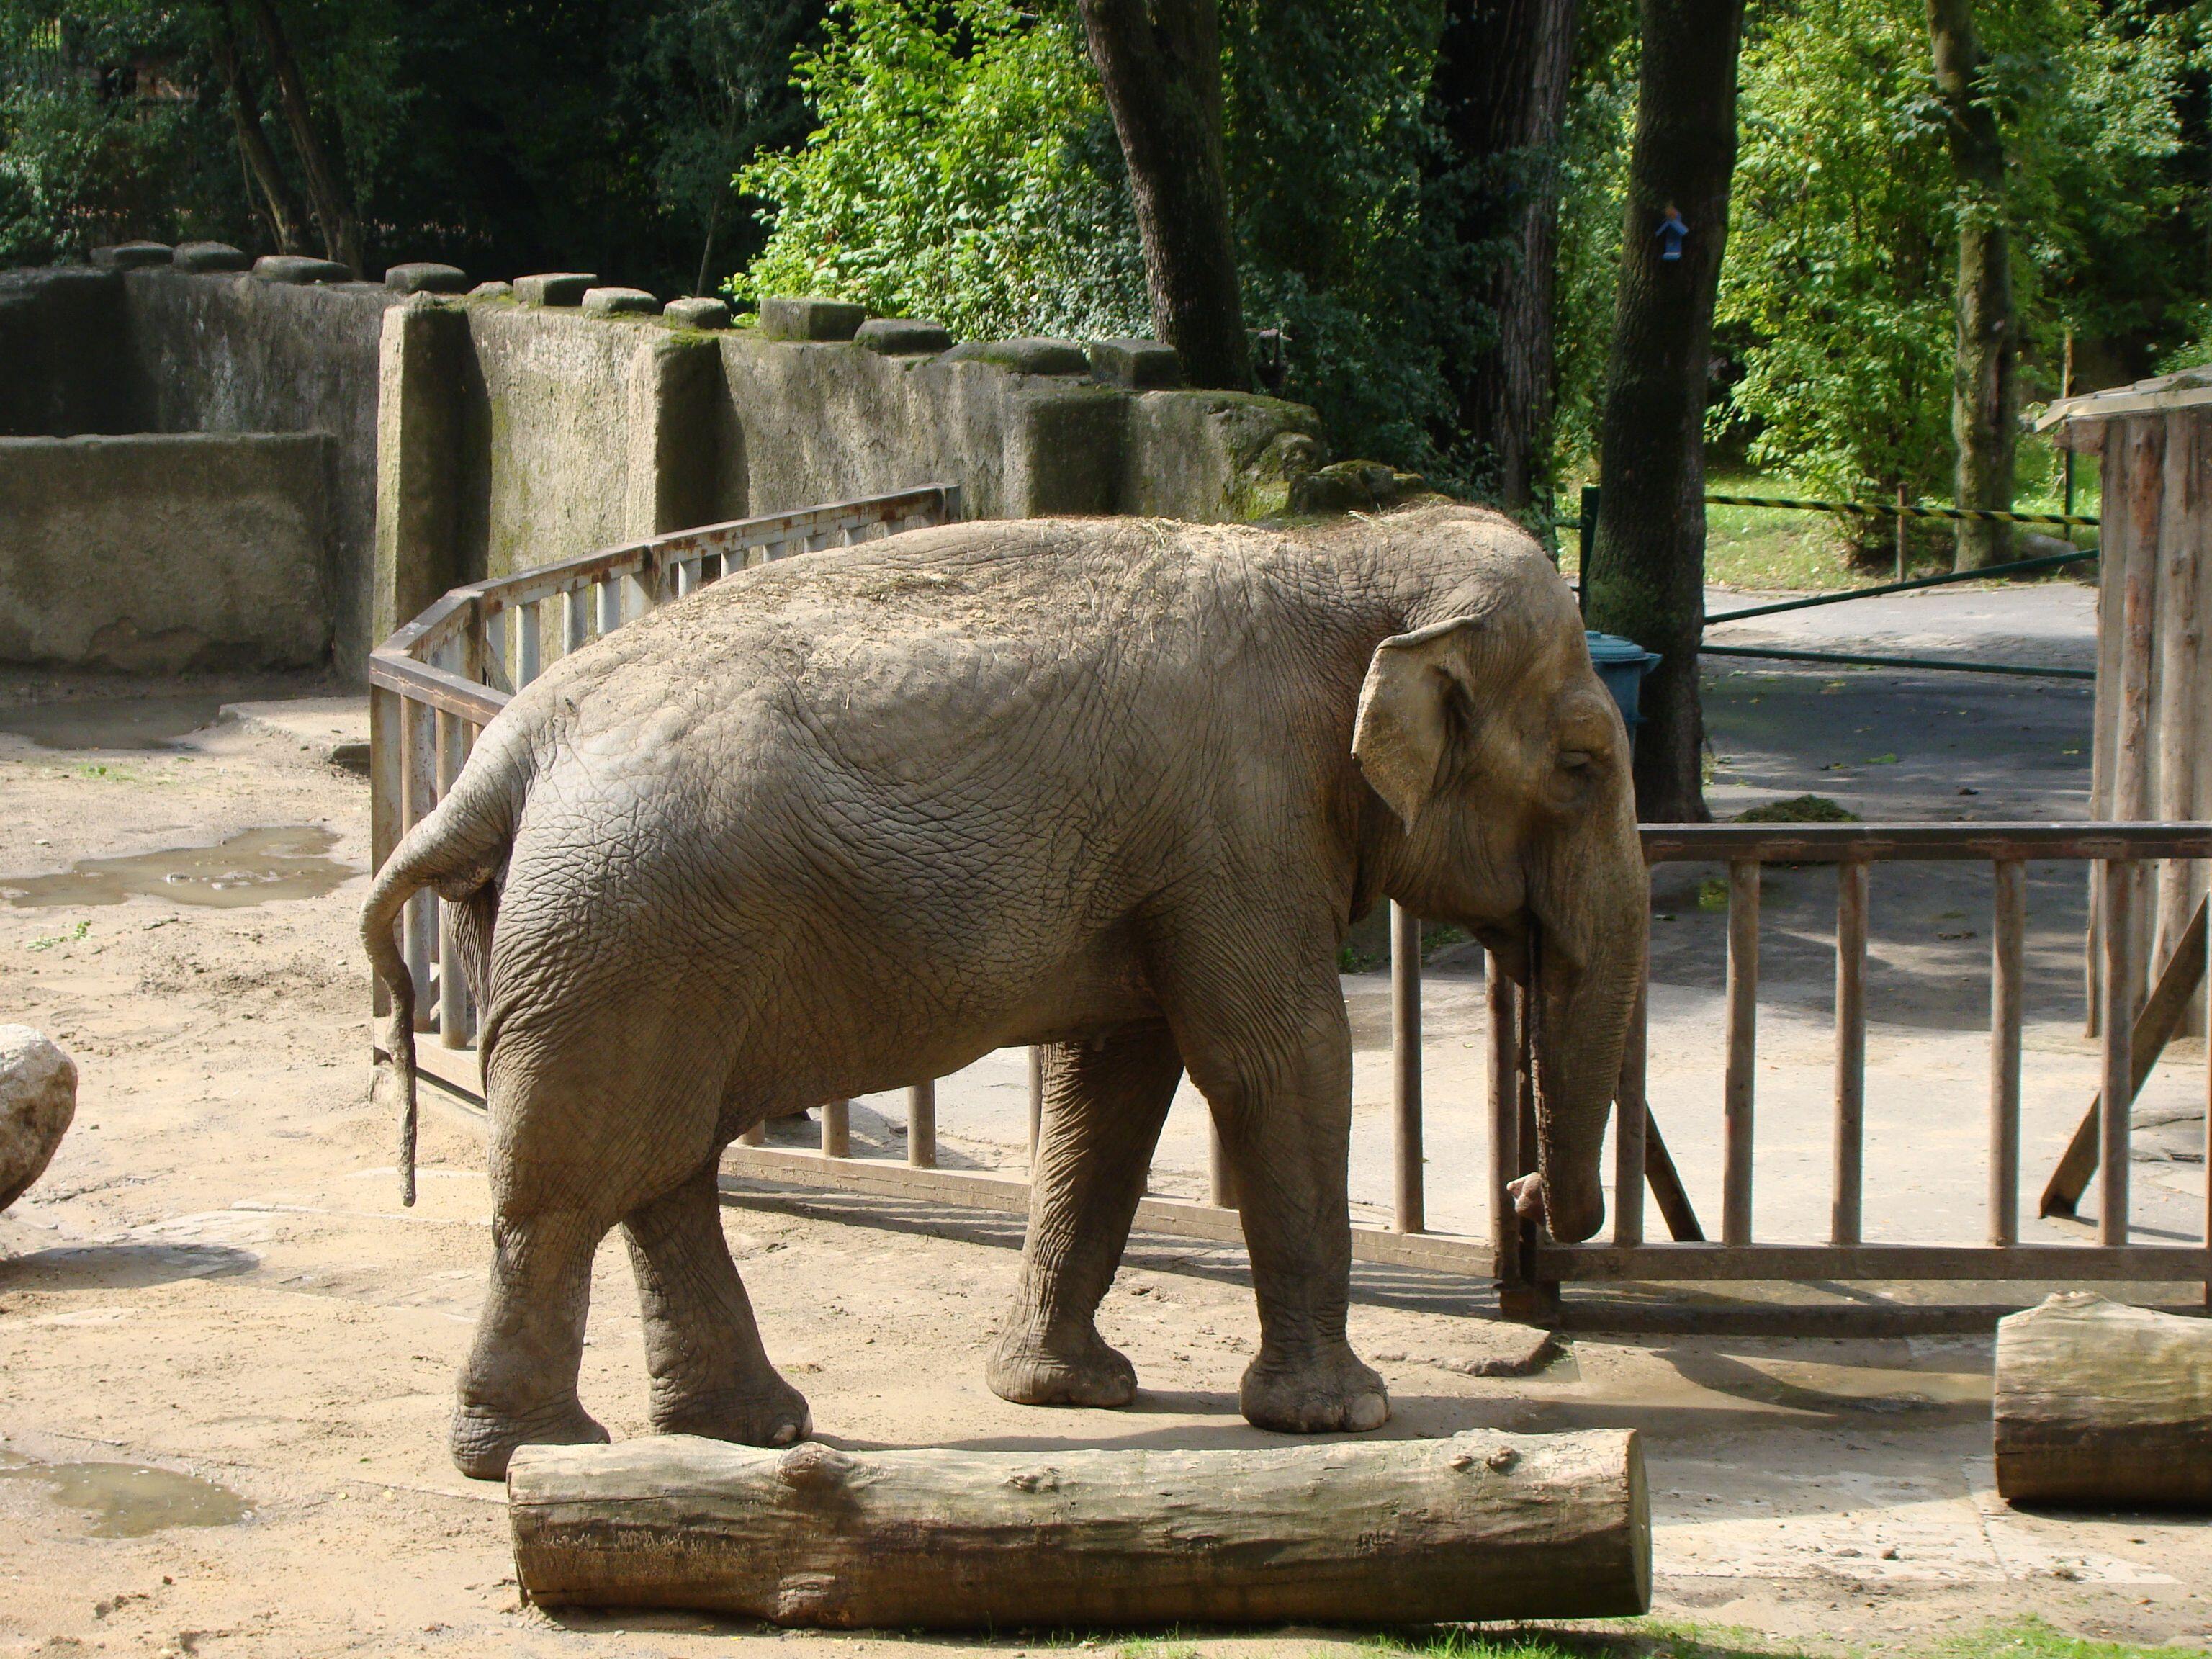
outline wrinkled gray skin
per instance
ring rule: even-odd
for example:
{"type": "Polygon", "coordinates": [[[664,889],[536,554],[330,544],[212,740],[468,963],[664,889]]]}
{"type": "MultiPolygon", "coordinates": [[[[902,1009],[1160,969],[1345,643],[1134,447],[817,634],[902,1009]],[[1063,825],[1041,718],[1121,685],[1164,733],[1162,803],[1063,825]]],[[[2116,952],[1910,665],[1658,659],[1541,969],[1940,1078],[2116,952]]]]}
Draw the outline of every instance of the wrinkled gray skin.
{"type": "Polygon", "coordinates": [[[1530,539],[1495,514],[1443,506],[1297,533],[1127,520],[958,524],[743,572],[660,610],[550,669],[487,728],[454,789],[386,862],[367,906],[363,936],[392,997],[382,1091],[412,1091],[411,990],[394,940],[400,905],[424,884],[463,904],[463,957],[480,993],[495,1211],[491,1291],[460,1384],[452,1450],[465,1474],[498,1477],[516,1445],[604,1438],[575,1394],[593,1246],[622,1224],[641,1289],[656,1429],[781,1445],[810,1431],[808,1406],[769,1364],[720,1227],[714,1172],[724,1146],[764,1117],[945,1075],[1005,1045],[1049,1043],[1045,1121],[1018,1304],[988,1364],[991,1386],[1012,1401],[1114,1407],[1133,1398],[1134,1370],[1095,1328],[1174,1089],[1186,1068],[1210,1103],[1240,1185],[1262,1334],[1241,1390],[1249,1421],[1289,1432],[1374,1428],[1389,1415],[1383,1382],[1347,1346],[1350,1042],[1336,960],[1348,924],[1384,896],[1474,931],[1520,972],[1530,915],[1540,924],[1540,1180],[1520,1194],[1562,1239],[1587,1237],[1601,1220],[1599,1149],[1644,948],[1647,910],[1620,720],[1591,668],[1571,593],[1530,539]]]}

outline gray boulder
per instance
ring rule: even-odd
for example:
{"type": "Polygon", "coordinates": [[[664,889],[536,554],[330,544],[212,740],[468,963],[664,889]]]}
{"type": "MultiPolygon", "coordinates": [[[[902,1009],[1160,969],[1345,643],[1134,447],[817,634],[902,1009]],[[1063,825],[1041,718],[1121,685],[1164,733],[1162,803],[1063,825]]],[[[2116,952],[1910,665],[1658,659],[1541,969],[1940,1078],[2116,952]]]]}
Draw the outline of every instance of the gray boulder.
{"type": "Polygon", "coordinates": [[[0,1024],[0,1210],[4,1210],[36,1181],[50,1163],[74,1116],[77,1071],[67,1053],[31,1027],[0,1024]]]}

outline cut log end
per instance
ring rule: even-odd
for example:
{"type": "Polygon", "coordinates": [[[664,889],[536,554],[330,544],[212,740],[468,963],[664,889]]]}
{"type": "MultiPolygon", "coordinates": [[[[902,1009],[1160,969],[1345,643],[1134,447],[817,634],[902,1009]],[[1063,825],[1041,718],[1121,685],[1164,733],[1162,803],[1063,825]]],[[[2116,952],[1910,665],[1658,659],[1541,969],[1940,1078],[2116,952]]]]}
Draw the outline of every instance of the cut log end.
{"type": "Polygon", "coordinates": [[[2205,1437],[2212,1429],[2212,1322],[2114,1304],[2092,1294],[2066,1291],[1998,1323],[1993,1410],[1993,1448],[1998,1493],[2009,1503],[2106,1509],[2212,1508],[2212,1458],[2204,1455],[2205,1437]]]}
{"type": "Polygon", "coordinates": [[[813,1443],[776,1453],[678,1436],[605,1446],[522,1448],[511,1464],[508,1489],[520,1585],[538,1604],[677,1607],[824,1627],[1037,1628],[1082,1625],[1400,1623],[1640,1614],[1651,1594],[1649,1496],[1635,1433],[1607,1431],[1537,1437],[1470,1431],[1447,1440],[1316,1444],[1245,1451],[1073,1450],[1016,1454],[935,1449],[848,1453],[813,1443]]]}

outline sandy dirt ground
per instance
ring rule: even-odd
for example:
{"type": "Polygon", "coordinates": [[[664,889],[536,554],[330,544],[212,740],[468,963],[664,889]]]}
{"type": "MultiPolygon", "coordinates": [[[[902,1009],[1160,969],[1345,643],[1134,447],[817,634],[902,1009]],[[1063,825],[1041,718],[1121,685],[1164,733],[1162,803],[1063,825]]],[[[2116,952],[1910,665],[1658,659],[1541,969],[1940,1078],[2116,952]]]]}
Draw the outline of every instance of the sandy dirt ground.
{"type": "MultiPolygon", "coordinates": [[[[191,730],[221,702],[296,699],[314,687],[206,686],[122,724],[96,709],[27,718],[0,703],[0,1019],[37,1025],[71,1049],[84,1073],[77,1122],[46,1178],[0,1220],[0,1655],[702,1655],[773,1642],[1029,1653],[1042,1633],[957,1643],[893,1635],[809,1636],[680,1615],[550,1614],[518,1601],[501,1492],[457,1477],[442,1448],[453,1379],[483,1289],[489,1245],[481,1129],[453,1106],[427,1108],[422,1203],[399,1208],[388,1124],[366,1103],[366,978],[353,933],[367,856],[367,785],[323,757],[362,725],[355,704],[299,701],[263,720],[191,730]],[[138,859],[55,884],[80,861],[138,859]]],[[[1362,1267],[1354,1288],[1353,1338],[1392,1385],[1390,1436],[1621,1425],[1644,1431],[1652,1468],[1657,1621],[1694,1625],[1756,1650],[1927,1649],[1940,1637],[2034,1613],[2084,1636],[2203,1644],[2212,1630],[2212,1534],[2189,1519],[2015,1514],[1990,1491],[1987,1331],[1862,1340],[1700,1336],[1576,1328],[1557,1339],[1498,1323],[1485,1289],[1441,1276],[1362,1267]],[[1470,1376],[1490,1361],[1528,1374],[1470,1376]]],[[[1131,1411],[1092,1414],[1006,1406],[982,1385],[982,1351],[1012,1291],[1020,1237],[1014,1218],[899,1200],[750,1186],[729,1194],[724,1217],[774,1357],[810,1396],[822,1437],[841,1446],[1236,1446],[1267,1442],[1236,1414],[1236,1382],[1256,1335],[1240,1252],[1181,1240],[1140,1237],[1103,1310],[1103,1326],[1136,1360],[1146,1391],[1131,1411]]],[[[628,1265],[611,1242],[600,1256],[582,1390],[618,1438],[646,1431],[646,1383],[628,1265]]],[[[1757,714],[1786,693],[1717,681],[1716,726],[1741,790],[1778,789],[1872,744],[1848,730],[1830,757],[1795,723],[1762,738],[1757,714]]],[[[1879,1052],[1909,1080],[1915,1041],[1950,1045],[1972,1112],[1974,998],[1896,956],[1879,1052]]],[[[1990,741],[1973,757],[2031,800],[2063,805],[2087,702],[2077,696],[2021,721],[2020,755],[1990,741]]],[[[1663,952],[1683,1041],[1711,1041],[1711,925],[1691,896],[1663,952]]],[[[1883,752],[1937,732],[1960,688],[1887,683],[1883,752]]],[[[1364,1633],[1304,1630],[1178,1637],[1205,1654],[1351,1652],[1364,1633]]],[[[2064,1001],[2068,916],[2052,921],[2039,1013],[2052,1056],[2079,1059],[2064,1001]]],[[[946,1110],[949,1151],[975,1163],[1006,1162],[1012,1136],[946,1110]]],[[[1810,1018],[1811,968],[1778,975],[1777,1030],[1810,1018]]],[[[1777,1065],[1814,1098],[1826,1060],[1809,1039],[1777,1065]]],[[[1194,1136],[1162,1169],[1170,1190],[1196,1170],[1194,1136]]],[[[1437,1012],[1480,993],[1440,968],[1437,1012]]],[[[1791,685],[1823,732],[1818,677],[1791,685]]],[[[1435,1063],[1472,1028],[1443,1018],[1435,1063]]],[[[1899,910],[1899,938],[1934,917],[1899,910]]],[[[1806,875],[1807,915],[1826,903],[1806,875]]]]}

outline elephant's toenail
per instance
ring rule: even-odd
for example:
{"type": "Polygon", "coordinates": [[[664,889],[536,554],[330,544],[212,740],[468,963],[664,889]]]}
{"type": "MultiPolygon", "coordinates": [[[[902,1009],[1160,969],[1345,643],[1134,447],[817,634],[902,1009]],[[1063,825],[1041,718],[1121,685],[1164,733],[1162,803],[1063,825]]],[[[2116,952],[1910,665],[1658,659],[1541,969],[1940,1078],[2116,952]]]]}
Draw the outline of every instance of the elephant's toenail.
{"type": "Polygon", "coordinates": [[[1346,1413],[1347,1426],[1353,1431],[1367,1431],[1381,1426],[1389,1418],[1389,1407],[1385,1399],[1378,1395],[1361,1395],[1351,1402],[1346,1413]]]}
{"type": "Polygon", "coordinates": [[[779,1427],[772,1437],[771,1444],[778,1447],[789,1445],[798,1439],[799,1431],[797,1425],[787,1423],[779,1427]]]}

